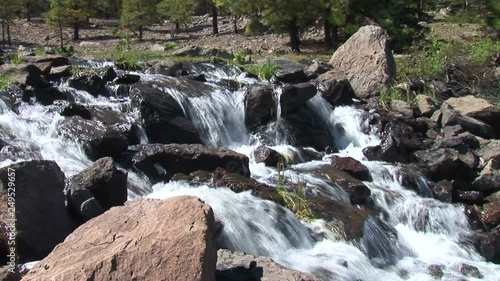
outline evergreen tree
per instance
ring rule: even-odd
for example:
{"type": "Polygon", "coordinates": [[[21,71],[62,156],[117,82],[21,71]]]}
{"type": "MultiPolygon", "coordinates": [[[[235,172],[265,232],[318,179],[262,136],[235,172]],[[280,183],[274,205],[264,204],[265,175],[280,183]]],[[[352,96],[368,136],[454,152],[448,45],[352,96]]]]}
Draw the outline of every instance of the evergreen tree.
{"type": "Polygon", "coordinates": [[[14,0],[0,0],[0,14],[2,29],[2,43],[4,46],[7,41],[8,45],[12,45],[10,33],[10,26],[14,18],[15,12],[15,8],[16,8],[14,0]]]}
{"type": "Polygon", "coordinates": [[[143,28],[151,24],[157,20],[156,6],[157,4],[155,0],[122,0],[122,8],[120,20],[122,27],[131,30],[137,29],[139,33],[139,40],[142,40],[143,34],[143,28]]]}
{"type": "Polygon", "coordinates": [[[63,25],[65,21],[65,11],[64,0],[50,0],[50,9],[45,15],[48,24],[58,27],[60,42],[60,48],[62,49],[64,48],[63,31],[63,25]]]}
{"type": "Polygon", "coordinates": [[[158,13],[163,16],[175,23],[176,34],[177,32],[178,34],[180,25],[186,25],[190,20],[193,12],[197,4],[196,0],[162,0],[157,6],[158,13]]]}

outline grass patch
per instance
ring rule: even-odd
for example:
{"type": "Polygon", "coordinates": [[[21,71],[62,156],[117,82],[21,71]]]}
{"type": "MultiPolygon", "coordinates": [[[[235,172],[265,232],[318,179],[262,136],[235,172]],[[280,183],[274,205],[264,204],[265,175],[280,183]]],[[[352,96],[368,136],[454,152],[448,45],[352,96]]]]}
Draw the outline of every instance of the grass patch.
{"type": "Polygon", "coordinates": [[[11,82],[11,77],[7,75],[2,75],[4,76],[0,76],[0,90],[6,90],[11,85],[12,81],[11,82]]]}
{"type": "Polygon", "coordinates": [[[43,47],[39,47],[33,50],[33,51],[36,56],[41,56],[45,55],[45,49],[43,47]]]}
{"type": "Polygon", "coordinates": [[[24,56],[18,53],[11,53],[6,56],[7,61],[8,61],[12,64],[22,64],[24,61],[24,56]]]}
{"type": "Polygon", "coordinates": [[[245,67],[245,71],[246,71],[253,74],[258,76],[260,79],[265,80],[269,80],[275,74],[276,74],[279,69],[274,63],[270,62],[266,62],[260,65],[252,65],[245,67]]]}
{"type": "Polygon", "coordinates": [[[281,161],[278,165],[278,183],[277,190],[280,196],[282,197],[286,207],[290,210],[300,219],[306,221],[311,221],[315,220],[315,217],[309,203],[306,198],[305,189],[305,183],[299,181],[295,184],[297,185],[293,192],[287,190],[285,186],[287,184],[287,180],[284,174],[284,163],[281,161]]]}
{"type": "Polygon", "coordinates": [[[500,41],[494,41],[491,39],[485,39],[483,40],[477,41],[470,44],[467,49],[471,57],[472,62],[475,63],[486,64],[491,62],[493,57],[496,53],[500,52],[500,41]]]}

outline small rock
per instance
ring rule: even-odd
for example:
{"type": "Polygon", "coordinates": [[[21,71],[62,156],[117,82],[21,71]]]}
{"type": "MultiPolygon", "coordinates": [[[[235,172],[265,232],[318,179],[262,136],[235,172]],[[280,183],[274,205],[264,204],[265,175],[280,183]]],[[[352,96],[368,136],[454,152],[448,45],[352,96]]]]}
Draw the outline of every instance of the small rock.
{"type": "Polygon", "coordinates": [[[126,73],[128,74],[123,74],[118,76],[114,81],[117,84],[132,84],[136,83],[140,81],[140,76],[135,74],[130,74],[126,73]]]}
{"type": "Polygon", "coordinates": [[[280,163],[284,165],[286,162],[285,158],[279,153],[276,151],[272,149],[268,148],[264,146],[260,146],[254,150],[253,155],[257,163],[264,163],[266,167],[267,166],[274,167],[278,167],[279,162],[280,163]]]}
{"type": "Polygon", "coordinates": [[[367,167],[360,162],[351,157],[345,157],[333,156],[331,160],[331,166],[335,168],[343,171],[360,180],[365,181],[370,181],[373,180],[367,167]]]}
{"type": "Polygon", "coordinates": [[[466,276],[476,278],[483,278],[483,276],[480,272],[478,268],[474,266],[462,263],[459,266],[459,268],[460,272],[466,276]]]}
{"type": "Polygon", "coordinates": [[[414,115],[413,109],[407,102],[400,100],[392,100],[391,103],[391,109],[396,112],[399,113],[408,118],[412,118],[414,115]]]}
{"type": "Polygon", "coordinates": [[[437,107],[433,100],[428,96],[420,94],[416,97],[418,111],[418,115],[421,116],[431,117],[437,107]]]}

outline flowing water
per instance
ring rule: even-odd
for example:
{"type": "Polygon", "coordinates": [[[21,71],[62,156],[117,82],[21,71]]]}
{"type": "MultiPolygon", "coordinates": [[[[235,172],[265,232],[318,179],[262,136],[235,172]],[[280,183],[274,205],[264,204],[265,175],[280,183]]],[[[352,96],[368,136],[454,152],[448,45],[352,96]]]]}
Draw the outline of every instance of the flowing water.
{"type": "MultiPolygon", "coordinates": [[[[162,199],[180,195],[192,195],[200,197],[213,207],[216,218],[225,225],[218,243],[224,247],[245,252],[256,256],[265,255],[288,267],[313,274],[323,280],[436,280],[428,271],[429,266],[442,266],[444,275],[442,280],[476,280],[462,274],[458,267],[463,263],[476,266],[484,277],[480,280],[500,281],[500,267],[486,261],[470,247],[460,241],[471,232],[461,206],[442,203],[431,198],[425,179],[416,177],[419,194],[402,186],[398,167],[386,163],[365,161],[362,148],[380,143],[375,125],[378,116],[375,112],[366,113],[351,107],[338,107],[334,109],[318,95],[307,104],[328,126],[339,155],[356,158],[369,168],[373,181],[364,183],[371,189],[373,205],[381,211],[381,218],[370,218],[365,222],[364,237],[360,243],[345,242],[330,231],[323,219],[308,223],[298,220],[292,212],[271,202],[253,196],[247,192],[237,194],[226,188],[214,189],[204,185],[194,186],[185,182],[160,183],[152,186],[147,179],[129,170],[129,183],[136,187],[128,193],[130,201],[139,195],[162,199]],[[387,224],[377,223],[379,219],[387,224]]],[[[256,83],[255,79],[247,78],[237,68],[196,65],[195,72],[204,74],[212,91],[203,95],[194,95],[159,82],[180,80],[159,75],[141,74],[142,80],[151,83],[159,83],[158,87],[176,99],[193,122],[206,145],[227,147],[249,156],[252,177],[261,182],[276,186],[277,170],[255,162],[251,152],[260,145],[259,138],[250,134],[244,125],[244,89],[232,92],[216,85],[219,80],[229,78],[244,84],[256,83]]],[[[59,114],[57,105],[49,106],[18,104],[14,113],[5,102],[0,98],[0,139],[9,144],[5,149],[14,150],[18,160],[43,159],[56,161],[68,178],[91,164],[78,140],[69,139],[59,135],[57,128],[64,119],[59,114]]],[[[290,166],[284,174],[288,177],[301,177],[309,191],[343,202],[349,201],[345,192],[315,176],[312,171],[327,163],[331,155],[325,155],[323,159],[290,166]]],[[[72,100],[94,107],[123,113],[131,123],[141,124],[140,113],[131,109],[128,98],[96,98],[85,92],[74,90],[63,84],[59,87],[70,94],[72,100]]],[[[310,151],[293,147],[287,133],[278,126],[270,126],[269,130],[276,132],[272,148],[285,155],[290,155],[303,161],[307,158],[304,153],[310,151]]],[[[12,164],[13,160],[0,158],[0,168],[12,164]]],[[[87,67],[102,67],[110,63],[86,63],[87,67]]],[[[142,144],[148,142],[143,130],[139,130],[142,144]]],[[[117,87],[110,87],[110,92],[116,91],[117,87]]],[[[280,101],[278,88],[276,100],[280,101]]]]}

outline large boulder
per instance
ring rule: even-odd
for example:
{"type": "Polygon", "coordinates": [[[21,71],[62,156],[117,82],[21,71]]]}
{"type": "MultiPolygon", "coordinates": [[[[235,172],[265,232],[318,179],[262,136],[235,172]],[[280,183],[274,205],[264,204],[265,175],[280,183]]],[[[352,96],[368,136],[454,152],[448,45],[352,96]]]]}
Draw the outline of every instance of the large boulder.
{"type": "Polygon", "coordinates": [[[282,115],[285,115],[291,113],[300,107],[305,105],[307,101],[314,97],[317,92],[316,88],[312,84],[308,83],[302,83],[300,84],[292,85],[288,85],[283,88],[280,100],[281,111],[282,115]]]}
{"type": "Polygon", "coordinates": [[[440,148],[436,149],[423,150],[417,151],[412,154],[412,158],[423,168],[427,168],[429,172],[429,176],[434,180],[440,180],[444,179],[451,180],[458,178],[458,174],[460,170],[461,165],[458,151],[448,148],[440,148]]]}
{"type": "Polygon", "coordinates": [[[245,104],[245,123],[247,127],[251,130],[253,130],[260,126],[265,124],[270,121],[276,116],[275,103],[274,104],[273,90],[271,87],[262,85],[255,85],[250,88],[245,95],[244,106],[245,104]]]}
{"type": "Polygon", "coordinates": [[[0,169],[0,221],[9,228],[15,220],[17,257],[21,263],[42,259],[52,251],[56,245],[63,241],[74,228],[73,224],[66,210],[64,192],[65,176],[56,163],[51,161],[30,161],[14,164],[0,169]],[[15,193],[15,206],[12,200],[15,193]]]}
{"type": "Polygon", "coordinates": [[[250,176],[249,164],[249,160],[247,156],[241,154],[225,148],[209,147],[198,144],[169,144],[165,145],[157,144],[150,144],[146,145],[138,145],[130,147],[130,149],[137,152],[132,160],[135,168],[145,173],[152,181],[164,181],[168,180],[174,175],[178,173],[188,174],[196,170],[214,171],[218,168],[222,168],[232,173],[237,173],[246,176],[250,176]]]}
{"type": "Polygon", "coordinates": [[[318,79],[317,85],[317,89],[320,95],[326,100],[333,106],[342,105],[349,105],[353,103],[353,98],[355,98],[355,94],[353,90],[349,81],[344,77],[339,78],[332,76],[336,73],[331,72],[327,72],[329,73],[322,76],[318,79]]]}
{"type": "Polygon", "coordinates": [[[323,167],[314,172],[317,176],[323,179],[327,180],[331,182],[342,189],[347,193],[349,200],[351,204],[362,204],[366,203],[368,198],[372,194],[369,188],[359,180],[353,177],[347,173],[338,169],[330,167],[323,167]]]}
{"type": "Polygon", "coordinates": [[[182,196],[167,200],[137,199],[121,207],[115,208],[81,226],[74,232],[49,255],[30,270],[23,280],[27,281],[44,280],[50,281],[63,280],[179,280],[213,281],[215,277],[217,254],[215,243],[215,221],[212,209],[198,198],[187,196],[182,196]]]}
{"type": "MultiPolygon", "coordinates": [[[[67,195],[69,206],[81,216],[84,221],[88,220],[89,216],[85,213],[86,209],[86,204],[89,204],[88,200],[96,200],[90,204],[101,206],[103,211],[115,206],[122,206],[127,200],[127,173],[115,167],[113,159],[109,157],[98,159],[93,165],[92,165],[74,176],[70,179],[67,190],[67,195]],[[89,190],[91,197],[84,200],[80,200],[82,193],[88,195],[89,190]]],[[[96,207],[97,211],[100,208],[96,207]]]]}
{"type": "Polygon", "coordinates": [[[117,157],[127,150],[129,143],[127,136],[126,136],[120,132],[108,127],[99,121],[84,119],[78,116],[74,116],[65,119],[59,126],[59,133],[64,136],[71,139],[76,139],[83,142],[85,151],[89,158],[96,159],[108,156],[113,157],[117,157]]]}
{"type": "Polygon", "coordinates": [[[380,27],[372,25],[362,27],[339,48],[334,53],[329,62],[334,68],[333,72],[341,72],[345,74],[351,85],[356,95],[361,98],[365,98],[376,95],[395,80],[396,70],[395,62],[389,47],[389,39],[386,32],[380,27]]]}
{"type": "Polygon", "coordinates": [[[105,84],[106,86],[106,82],[101,77],[96,74],[91,75],[83,75],[78,77],[72,78],[68,80],[68,85],[78,90],[86,91],[87,92],[95,97],[100,96],[108,96],[109,94],[106,89],[105,84]]]}
{"type": "Polygon", "coordinates": [[[477,190],[490,193],[493,192],[500,191],[500,162],[492,159],[487,162],[487,163],[476,179],[472,182],[472,186],[477,190]]]}
{"type": "Polygon", "coordinates": [[[192,122],[185,116],[183,109],[171,95],[149,84],[139,84],[131,90],[132,104],[138,107],[144,120],[144,125],[147,137],[151,143],[201,143],[200,137],[192,122]]]}
{"type": "Polygon", "coordinates": [[[303,281],[317,281],[318,279],[312,276],[290,269],[286,268],[267,257],[255,257],[239,252],[230,252],[232,251],[222,249],[217,252],[217,264],[216,281],[248,281],[252,280],[269,281],[273,281],[277,280],[284,281],[294,281],[298,280],[303,281]]]}
{"type": "Polygon", "coordinates": [[[290,59],[279,57],[270,57],[266,60],[274,64],[278,69],[277,73],[274,75],[277,80],[282,82],[289,83],[300,83],[308,81],[308,77],[304,70],[306,65],[290,59]]]}

